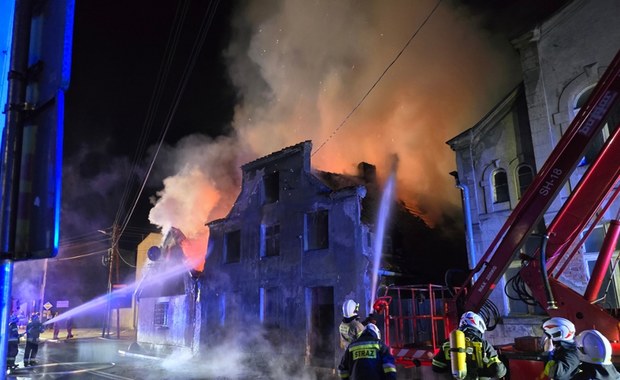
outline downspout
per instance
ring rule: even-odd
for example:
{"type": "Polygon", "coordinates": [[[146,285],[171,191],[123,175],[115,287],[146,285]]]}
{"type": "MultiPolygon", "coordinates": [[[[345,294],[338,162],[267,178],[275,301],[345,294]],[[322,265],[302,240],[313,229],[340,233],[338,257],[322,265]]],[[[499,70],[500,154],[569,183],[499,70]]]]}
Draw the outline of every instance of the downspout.
{"type": "MultiPolygon", "coordinates": [[[[466,232],[466,240],[468,255],[468,259],[469,269],[471,270],[476,267],[476,263],[477,263],[475,251],[473,231],[471,214],[471,210],[469,198],[469,191],[468,187],[461,183],[459,179],[458,172],[454,171],[450,173],[455,179],[456,183],[456,187],[461,190],[464,213],[464,220],[466,232]]],[[[473,281],[477,279],[477,274],[474,274],[473,281]]]]}

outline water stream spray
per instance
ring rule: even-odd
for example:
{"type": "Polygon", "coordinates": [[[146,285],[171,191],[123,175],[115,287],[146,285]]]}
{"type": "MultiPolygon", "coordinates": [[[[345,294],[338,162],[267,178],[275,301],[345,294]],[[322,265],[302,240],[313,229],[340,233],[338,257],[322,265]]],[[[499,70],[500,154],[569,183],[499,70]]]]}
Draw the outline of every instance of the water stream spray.
{"type": "Polygon", "coordinates": [[[373,251],[372,256],[373,260],[371,288],[371,305],[374,303],[376,295],[380,264],[382,255],[385,232],[386,227],[389,216],[394,194],[396,171],[398,159],[394,156],[390,174],[386,182],[382,195],[377,217],[375,236],[373,244],[373,251]]]}
{"type": "Polygon", "coordinates": [[[67,311],[43,323],[45,325],[52,324],[56,322],[68,319],[86,312],[94,310],[106,304],[116,297],[120,297],[135,293],[140,288],[146,288],[156,284],[160,284],[167,279],[177,276],[186,271],[189,277],[189,270],[186,263],[181,263],[169,266],[160,264],[158,267],[156,276],[148,276],[148,271],[143,278],[132,283],[122,288],[113,291],[67,311]]]}

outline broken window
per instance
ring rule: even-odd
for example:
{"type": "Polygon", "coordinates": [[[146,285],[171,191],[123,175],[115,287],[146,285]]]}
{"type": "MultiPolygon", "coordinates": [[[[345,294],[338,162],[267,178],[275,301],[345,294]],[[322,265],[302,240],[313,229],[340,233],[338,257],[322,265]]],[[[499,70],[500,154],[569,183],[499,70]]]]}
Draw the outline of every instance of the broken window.
{"type": "Polygon", "coordinates": [[[261,250],[261,257],[279,256],[280,250],[280,225],[278,224],[267,226],[263,226],[263,246],[261,250]]]}
{"type": "Polygon", "coordinates": [[[329,241],[328,234],[328,210],[320,210],[314,212],[306,213],[305,218],[305,251],[324,249],[328,248],[329,241]]]}
{"type": "Polygon", "coordinates": [[[158,327],[168,327],[168,312],[169,302],[156,302],[154,309],[154,325],[158,327]]]}
{"type": "Polygon", "coordinates": [[[264,204],[274,203],[279,200],[279,172],[276,172],[269,174],[264,175],[263,180],[263,184],[264,204]]]}
{"type": "Polygon", "coordinates": [[[321,366],[329,366],[333,362],[334,354],[334,342],[336,327],[334,322],[335,318],[334,311],[336,308],[334,304],[334,291],[333,287],[314,287],[310,288],[306,288],[306,300],[308,309],[310,313],[310,324],[308,327],[308,350],[310,365],[321,366]]]}
{"type": "Polygon", "coordinates": [[[240,245],[240,230],[236,230],[231,232],[226,233],[225,238],[225,255],[224,263],[234,263],[240,261],[240,252],[241,254],[240,245]]]}
{"type": "Polygon", "coordinates": [[[272,287],[270,288],[260,288],[260,320],[262,324],[266,327],[273,328],[280,328],[279,319],[279,307],[280,293],[279,288],[272,287]]]}
{"type": "Polygon", "coordinates": [[[493,181],[494,199],[494,203],[500,203],[509,201],[509,196],[507,176],[506,171],[502,169],[498,169],[498,170],[494,172],[492,179],[493,181]]]}

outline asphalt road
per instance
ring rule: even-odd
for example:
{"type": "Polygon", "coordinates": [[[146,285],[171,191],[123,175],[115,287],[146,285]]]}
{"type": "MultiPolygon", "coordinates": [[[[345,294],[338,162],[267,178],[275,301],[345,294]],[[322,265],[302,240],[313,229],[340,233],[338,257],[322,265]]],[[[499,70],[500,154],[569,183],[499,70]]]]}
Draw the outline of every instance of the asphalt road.
{"type": "MultiPolygon", "coordinates": [[[[206,379],[210,380],[237,379],[278,380],[282,379],[311,380],[335,380],[339,377],[334,373],[315,373],[291,364],[284,359],[280,359],[272,352],[268,355],[262,355],[258,352],[254,352],[250,355],[243,355],[233,348],[228,350],[220,343],[217,350],[211,351],[206,347],[204,353],[198,357],[185,353],[179,353],[166,357],[158,357],[144,351],[138,352],[130,347],[134,341],[133,331],[121,331],[120,337],[101,338],[101,329],[73,329],[74,338],[66,339],[66,331],[60,330],[59,339],[52,339],[52,331],[47,331],[42,334],[35,366],[23,367],[23,357],[25,342],[22,338],[17,359],[20,368],[9,373],[7,379],[105,379],[128,380],[152,380],[166,379],[177,380],[206,379]]],[[[398,379],[436,379],[432,373],[421,372],[421,369],[409,369],[399,368],[398,379]]]]}
{"type": "Polygon", "coordinates": [[[93,329],[74,329],[73,333],[74,337],[66,340],[66,332],[61,331],[57,340],[53,339],[49,330],[43,333],[37,356],[37,366],[23,367],[23,354],[26,341],[22,339],[17,360],[19,368],[8,374],[7,379],[29,379],[33,378],[56,379],[114,379],[121,380],[152,379],[183,379],[202,378],[200,374],[194,373],[188,368],[176,368],[171,371],[166,365],[174,358],[159,358],[145,353],[137,354],[129,351],[129,347],[133,341],[133,333],[121,333],[121,337],[101,338],[101,330],[93,329]]]}

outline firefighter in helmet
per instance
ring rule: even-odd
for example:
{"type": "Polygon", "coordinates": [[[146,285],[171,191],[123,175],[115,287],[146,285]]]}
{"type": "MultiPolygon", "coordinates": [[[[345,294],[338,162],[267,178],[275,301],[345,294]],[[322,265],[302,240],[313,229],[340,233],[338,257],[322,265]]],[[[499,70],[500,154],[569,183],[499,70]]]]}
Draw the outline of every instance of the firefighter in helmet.
{"type": "Polygon", "coordinates": [[[15,364],[16,358],[18,351],[20,337],[24,334],[20,334],[18,328],[18,324],[19,318],[14,314],[9,317],[8,345],[7,358],[7,369],[11,370],[17,368],[17,365],[15,364]]]}
{"type": "Polygon", "coordinates": [[[596,330],[584,330],[576,337],[576,343],[578,356],[582,363],[579,368],[580,372],[571,379],[573,380],[604,380],[611,379],[616,380],[620,379],[620,374],[611,362],[612,348],[608,339],[596,330]]]}
{"type": "Polygon", "coordinates": [[[543,373],[548,377],[555,380],[566,380],[571,379],[577,373],[580,362],[577,352],[575,340],[576,331],[573,323],[565,318],[559,317],[553,317],[544,322],[542,326],[544,333],[546,337],[544,345],[547,352],[548,350],[548,356],[543,373]]]}
{"type": "Polygon", "coordinates": [[[343,319],[339,326],[340,343],[340,347],[344,349],[361,334],[364,329],[364,325],[359,320],[358,312],[359,304],[350,299],[343,303],[342,310],[343,308],[343,319]]]}
{"type": "Polygon", "coordinates": [[[483,337],[487,327],[482,317],[472,311],[468,311],[461,316],[458,328],[451,333],[451,339],[446,341],[432,360],[432,368],[434,372],[444,373],[451,371],[454,378],[461,379],[480,379],[501,378],[505,376],[507,372],[506,365],[499,359],[496,349],[483,337]],[[454,336],[461,337],[456,340],[454,336]],[[461,354],[460,358],[455,354],[461,354]]]}
{"type": "Polygon", "coordinates": [[[44,332],[45,328],[41,322],[38,313],[33,313],[30,321],[27,325],[26,330],[26,345],[24,353],[24,366],[37,365],[36,359],[35,361],[38,352],[40,339],[40,334],[44,332]]]}
{"type": "Polygon", "coordinates": [[[376,325],[372,323],[368,323],[358,338],[353,341],[346,349],[338,367],[338,374],[341,379],[358,380],[396,380],[397,372],[394,360],[389,348],[381,340],[381,335],[380,331],[376,325]]]}

